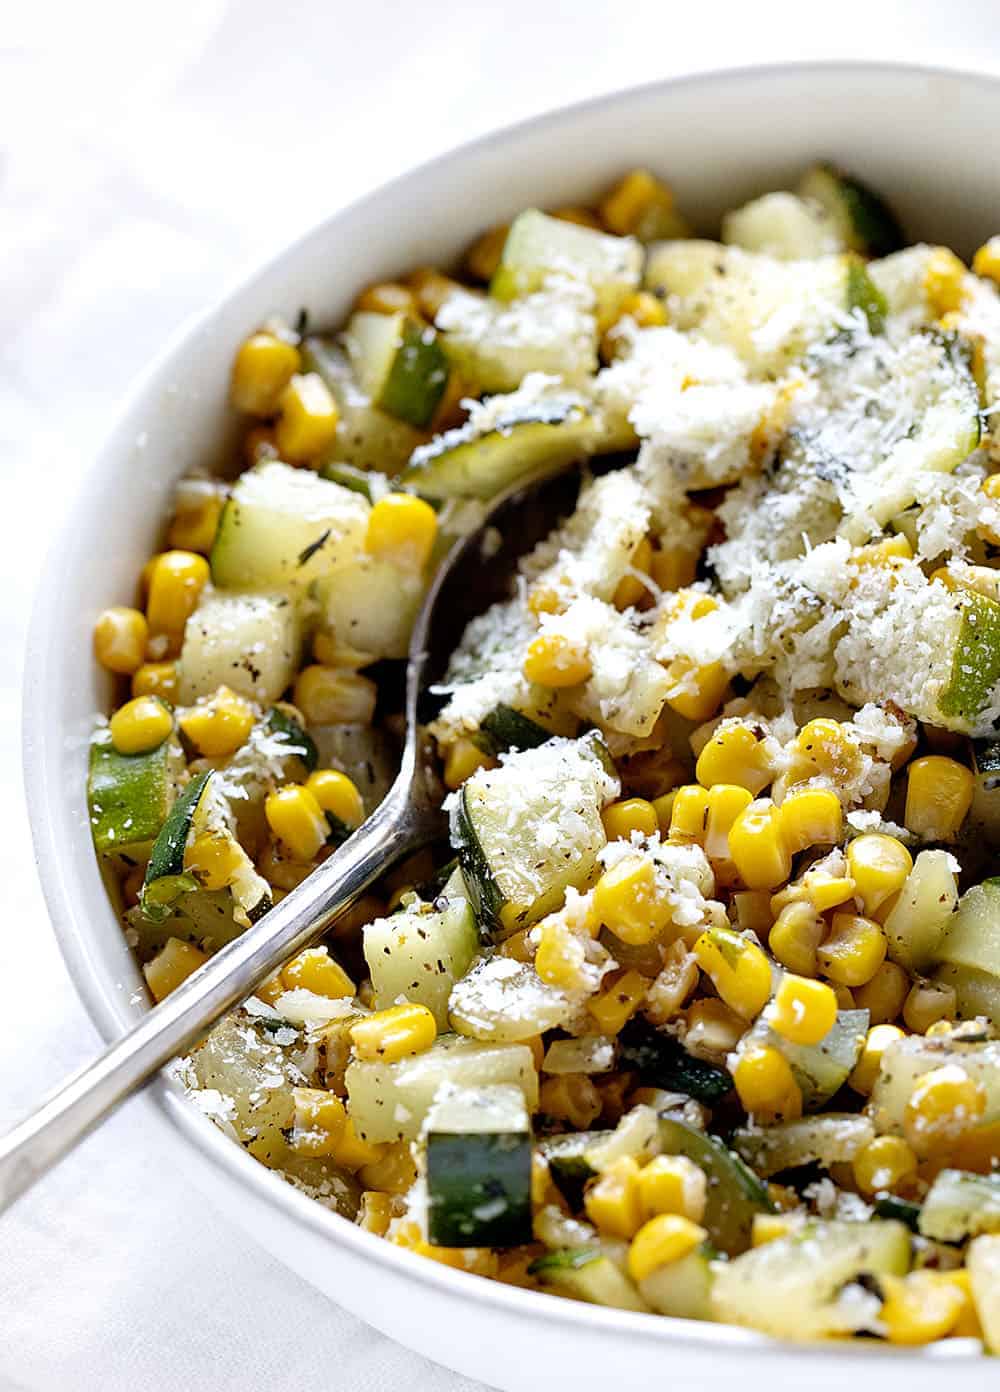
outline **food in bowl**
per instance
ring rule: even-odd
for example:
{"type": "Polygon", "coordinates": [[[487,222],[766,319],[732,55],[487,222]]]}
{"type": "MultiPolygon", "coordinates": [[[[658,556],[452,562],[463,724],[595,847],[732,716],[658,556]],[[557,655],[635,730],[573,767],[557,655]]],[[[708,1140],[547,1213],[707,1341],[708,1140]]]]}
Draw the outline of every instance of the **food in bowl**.
{"type": "Polygon", "coordinates": [[[93,738],[89,791],[95,847],[121,893],[125,928],[156,1000],[295,886],[378,805],[396,769],[401,670],[414,617],[443,548],[481,520],[489,499],[545,466],[592,460],[574,512],[520,562],[507,599],[472,621],[453,655],[429,732],[439,748],[451,843],[411,857],[215,1029],[183,1065],[192,1098],[262,1163],[367,1230],[463,1270],[616,1308],[728,1322],[789,1339],[869,1335],[906,1345],[963,1335],[1000,1347],[1000,885],[988,873],[1000,826],[1000,486],[989,428],[1000,398],[1000,240],[985,244],[969,271],[947,247],[906,246],[891,210],[859,181],[826,164],[725,216],[719,241],[693,239],[660,180],[634,170],[594,207],[524,212],[471,247],[458,278],[427,269],[364,289],[340,334],[269,322],[237,348],[231,395],[247,426],[235,478],[182,480],[165,544],[140,577],[141,607],[106,610],[94,630],[97,659],[130,690],[93,738]]]}

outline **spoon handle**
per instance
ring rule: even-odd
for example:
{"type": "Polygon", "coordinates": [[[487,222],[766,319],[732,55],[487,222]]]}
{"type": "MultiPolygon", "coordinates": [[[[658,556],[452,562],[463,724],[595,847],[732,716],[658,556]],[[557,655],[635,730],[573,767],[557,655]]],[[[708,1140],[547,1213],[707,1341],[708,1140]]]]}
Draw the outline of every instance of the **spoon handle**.
{"type": "Polygon", "coordinates": [[[36,1110],[0,1138],[0,1212],[8,1206],[110,1112],[161,1067],[196,1042],[217,1019],[252,993],[255,986],[278,968],[283,961],[317,939],[333,917],[354,902],[393,861],[428,840],[428,822],[413,805],[401,778],[375,813],[329,859],[257,923],[215,955],[95,1060],[73,1075],[36,1110]]]}

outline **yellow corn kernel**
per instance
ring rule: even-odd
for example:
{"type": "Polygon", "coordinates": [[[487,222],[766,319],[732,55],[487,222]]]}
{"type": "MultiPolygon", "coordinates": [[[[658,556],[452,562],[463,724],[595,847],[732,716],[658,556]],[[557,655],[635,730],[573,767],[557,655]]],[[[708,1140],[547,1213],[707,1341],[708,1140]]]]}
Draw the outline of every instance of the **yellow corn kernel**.
{"type": "Polygon", "coordinates": [[[214,542],[225,498],[223,490],[217,486],[208,485],[184,499],[178,507],[171,522],[167,537],[168,547],[208,555],[214,542]]]}
{"type": "Polygon", "coordinates": [[[771,953],[781,965],[803,977],[814,977],[818,972],[817,950],[826,930],[826,924],[808,901],[798,901],[784,905],[769,932],[768,943],[771,953]]]}
{"type": "Polygon", "coordinates": [[[655,1157],[642,1167],[637,1178],[638,1193],[642,1210],[647,1218],[660,1214],[676,1214],[698,1224],[703,1219],[707,1201],[707,1182],[705,1172],[687,1157],[662,1155],[655,1157]]]}
{"type": "Polygon", "coordinates": [[[333,769],[316,769],[307,779],[305,787],[313,795],[323,812],[331,815],[351,831],[360,825],[365,815],[364,804],[360,793],[351,779],[341,771],[333,769]]]}
{"type": "Polygon", "coordinates": [[[360,1228],[381,1237],[385,1236],[392,1218],[392,1196],[374,1191],[366,1191],[362,1193],[358,1222],[360,1228]]]}
{"type": "Polygon", "coordinates": [[[668,547],[654,552],[650,569],[651,577],[660,590],[667,592],[677,591],[683,587],[693,584],[696,576],[698,560],[701,553],[701,548],[668,547]]]}
{"type": "Polygon", "coordinates": [[[397,282],[380,282],[367,287],[358,297],[355,303],[355,311],[393,315],[399,313],[413,314],[417,312],[417,304],[412,288],[397,282]]]}
{"type": "Polygon", "coordinates": [[[111,717],[109,727],[113,745],[120,754],[137,754],[150,751],[160,746],[169,736],[173,729],[173,717],[161,698],[153,696],[141,696],[131,700],[118,709],[111,717]]]}
{"type": "Polygon", "coordinates": [[[194,945],[171,936],[154,958],[143,966],[143,973],[148,987],[155,1001],[160,1002],[174,990],[207,960],[207,955],[194,945]]]}
{"type": "Polygon", "coordinates": [[[595,1021],[600,1032],[607,1036],[616,1036],[644,1001],[650,986],[650,980],[636,970],[628,970],[612,984],[605,987],[600,993],[588,1000],[586,1008],[595,1021]]]}
{"type": "Polygon", "coordinates": [[[765,1125],[798,1118],[802,1110],[802,1096],[786,1059],[779,1050],[767,1045],[751,1045],[740,1053],[733,1067],[734,1084],[744,1109],[765,1125]]]}
{"type": "Polygon", "coordinates": [[[902,1006],[903,1021],[913,1033],[926,1034],[934,1025],[956,1019],[957,1001],[955,988],[947,984],[930,981],[917,981],[911,987],[902,1006]]]}
{"type": "Polygon", "coordinates": [[[879,1072],[883,1054],[890,1045],[905,1037],[903,1030],[892,1024],[879,1024],[869,1029],[861,1053],[848,1081],[853,1090],[864,1096],[870,1096],[879,1072]]]}
{"type": "Polygon", "coordinates": [[[824,775],[838,785],[852,782],[860,771],[861,755],[858,747],[846,732],[844,726],[838,721],[823,716],[809,721],[800,731],[795,741],[796,753],[809,770],[806,776],[824,775]]]}
{"type": "Polygon", "coordinates": [[[850,556],[850,563],[863,568],[884,565],[893,565],[896,561],[913,559],[912,547],[906,535],[901,533],[887,537],[879,542],[856,548],[850,556]]]}
{"type": "Polygon", "coordinates": [[[584,1205],[587,1216],[602,1234],[629,1240],[643,1224],[643,1214],[638,1185],[639,1165],[632,1156],[624,1156],[613,1162],[587,1190],[584,1197],[584,1205]]]}
{"type": "Polygon", "coordinates": [[[1000,285],[1000,236],[994,236],[976,250],[972,264],[972,269],[976,275],[994,280],[1000,285]]]}
{"type": "Polygon", "coordinates": [[[674,1019],[698,984],[699,974],[695,960],[682,940],[678,939],[667,948],[663,955],[662,966],[649,987],[644,1007],[644,1013],[651,1023],[658,1026],[665,1024],[674,1019]]]}
{"type": "Polygon", "coordinates": [[[849,987],[862,986],[871,980],[885,959],[887,948],[885,934],[879,924],[865,917],[846,912],[833,914],[830,933],[817,949],[817,959],[821,972],[835,982],[849,987]]]}
{"type": "Polygon", "coordinates": [[[384,1144],[378,1158],[362,1167],[358,1178],[364,1186],[384,1192],[402,1194],[411,1189],[418,1176],[410,1143],[403,1141],[384,1144]]]}
{"type": "Polygon", "coordinates": [[[629,798],[611,804],[602,811],[602,820],[608,840],[629,839],[634,831],[646,836],[657,834],[659,827],[656,811],[650,802],[641,798],[629,798]]]}
{"type": "Polygon", "coordinates": [[[370,1142],[362,1138],[358,1133],[352,1118],[348,1116],[344,1127],[339,1136],[332,1156],[342,1168],[355,1172],[378,1162],[384,1154],[385,1147],[370,1142]]]}
{"type": "Polygon", "coordinates": [[[339,642],[334,634],[319,630],[312,637],[312,653],[316,663],[324,667],[337,668],[359,669],[373,662],[373,655],[339,642]]]}
{"type": "Polygon", "coordinates": [[[766,1005],[771,991],[771,971],[765,954],[755,943],[730,929],[713,926],[700,934],[693,946],[693,952],[701,969],[709,976],[718,994],[725,1003],[745,1019],[754,1019],[766,1005]]]}
{"type": "Polygon", "coordinates": [[[883,1135],[877,1137],[858,1152],[851,1163],[854,1177],[861,1194],[872,1195],[880,1191],[894,1192],[904,1181],[916,1177],[918,1163],[917,1158],[911,1147],[902,1137],[883,1135]]]}
{"type": "Polygon", "coordinates": [[[942,1279],[943,1273],[931,1271],[915,1271],[906,1276],[884,1276],[880,1279],[885,1299],[879,1316],[889,1343],[901,1345],[921,1345],[943,1338],[952,1331],[962,1315],[967,1302],[961,1290],[954,1282],[942,1279]]]}
{"type": "Polygon", "coordinates": [[[907,1104],[904,1116],[904,1133],[917,1155],[923,1157],[945,1151],[982,1119],[987,1099],[985,1089],[958,1064],[947,1064],[923,1074],[916,1082],[907,1104]]]}
{"type": "Polygon", "coordinates": [[[785,842],[793,854],[815,845],[833,845],[840,841],[843,831],[843,816],[840,800],[832,790],[807,786],[790,792],[783,801],[780,808],[781,831],[785,842]]]}
{"type": "Polygon", "coordinates": [[[850,842],[846,851],[849,873],[855,882],[856,894],[861,898],[865,914],[870,916],[892,895],[900,890],[912,867],[912,858],[908,850],[897,838],[881,833],[865,833],[850,842]]]}
{"type": "Polygon", "coordinates": [[[231,383],[231,400],[238,410],[263,418],[272,415],[277,408],[279,397],[301,365],[300,353],[295,345],[272,333],[260,332],[252,335],[242,343],[234,360],[231,383]]]}
{"type": "Polygon", "coordinates": [[[687,1008],[684,1038],[685,1047],[696,1055],[707,1054],[723,1058],[734,1049],[746,1030],[746,1020],[718,998],[707,997],[694,1002],[687,1008]]]}
{"type": "Polygon", "coordinates": [[[339,419],[339,412],[335,399],[323,379],[316,372],[294,375],[279,397],[280,414],[275,427],[275,437],[281,458],[294,462],[307,462],[315,459],[332,445],[336,436],[339,419]]]}
{"type": "Polygon", "coordinates": [[[279,789],[267,796],[265,803],[265,817],[272,832],[295,859],[303,863],[311,862],[328,839],[330,828],[320,804],[309,790],[299,785],[290,785],[279,789]]]}
{"type": "Polygon", "coordinates": [[[259,983],[253,993],[258,999],[269,1005],[274,1005],[285,990],[279,972],[263,982],[259,983]]]}
{"type": "Polygon", "coordinates": [[[924,274],[923,289],[932,311],[939,317],[962,308],[966,294],[964,283],[967,268],[957,255],[947,247],[935,247],[930,253],[924,274]]]}
{"type": "Polygon", "coordinates": [[[714,861],[730,861],[729,834],[736,820],[750,804],[752,796],[749,790],[738,784],[715,783],[708,791],[708,807],[704,838],[704,846],[707,856],[714,861]]]}
{"type": "Polygon", "coordinates": [[[425,567],[433,549],[437,533],[437,514],[428,502],[409,493],[397,492],[387,494],[374,504],[369,515],[365,541],[366,550],[377,558],[388,562],[403,570],[419,572],[425,567]]]}
{"type": "Polygon", "coordinates": [[[241,846],[228,836],[203,833],[184,849],[184,869],[195,875],[202,887],[211,891],[223,889],[230,885],[246,866],[247,857],[241,846]]]}
{"type": "Polygon", "coordinates": [[[133,675],[143,663],[148,635],[148,626],[145,616],[139,611],[130,607],[117,606],[105,610],[99,615],[94,628],[94,649],[97,660],[105,669],[118,674],[133,675]]]}
{"type": "Polygon", "coordinates": [[[249,702],[226,687],[221,685],[213,696],[188,709],[179,719],[180,728],[202,757],[213,758],[225,757],[232,754],[243,745],[249,736],[254,723],[254,711],[249,702]]]}
{"type": "MultiPolygon", "coordinates": [[[[621,579],[616,588],[613,600],[614,605],[620,611],[637,606],[651,593],[638,575],[628,574],[621,579]]],[[[630,563],[631,569],[642,574],[649,574],[653,554],[651,544],[645,536],[639,543],[632,555],[630,563]]]]}
{"type": "Polygon", "coordinates": [[[772,1241],[791,1235],[796,1230],[797,1224],[795,1216],[784,1213],[756,1213],[753,1218],[751,1243],[754,1248],[762,1246],[772,1241]]]}
{"type": "Polygon", "coordinates": [[[910,979],[907,972],[895,962],[885,960],[868,983],[855,989],[854,998],[857,1007],[868,1011],[871,1025],[894,1022],[902,1010],[910,988],[910,979]]]}
{"type": "Polygon", "coordinates": [[[604,230],[601,220],[591,209],[576,205],[567,205],[551,210],[549,215],[558,220],[589,228],[598,231],[604,230]]]}
{"type": "Polygon", "coordinates": [[[770,903],[771,897],[767,891],[737,891],[732,898],[732,904],[735,911],[737,924],[740,930],[753,932],[762,938],[766,938],[772,927],[775,919],[770,903]]]}
{"type": "Polygon", "coordinates": [[[687,784],[675,790],[670,812],[669,839],[673,843],[704,844],[707,828],[709,801],[707,790],[696,784],[687,784]]]}
{"type": "Polygon", "coordinates": [[[480,235],[467,250],[463,259],[463,267],[469,276],[480,281],[489,282],[498,268],[509,230],[509,224],[502,224],[489,229],[480,235]]]}
{"type": "Polygon", "coordinates": [[[374,716],[377,688],[373,681],[354,671],[333,669],[314,664],[303,668],[296,679],[294,687],[294,702],[309,724],[370,724],[374,716]]]}
{"type": "Polygon", "coordinates": [[[825,983],[788,973],[782,979],[776,991],[768,1019],[771,1028],[790,1042],[803,1045],[817,1045],[833,1028],[837,1017],[837,1001],[834,991],[825,983]]]}
{"type": "Polygon", "coordinates": [[[556,586],[539,582],[532,586],[527,596],[527,606],[530,612],[538,617],[544,614],[556,614],[564,612],[567,605],[566,597],[556,586]]]}
{"type": "Polygon", "coordinates": [[[729,681],[728,673],[720,661],[698,666],[686,658],[677,657],[668,665],[667,672],[671,684],[666,695],[666,700],[673,710],[687,719],[702,721],[709,719],[717,710],[721,703],[729,681]]]}
{"type": "Polygon", "coordinates": [[[133,675],[131,689],[133,697],[152,695],[160,698],[166,702],[173,703],[177,698],[178,684],[176,665],[172,662],[144,663],[133,675]]]}
{"type": "Polygon", "coordinates": [[[591,675],[592,667],[589,655],[584,645],[557,633],[544,633],[539,635],[529,644],[523,664],[523,672],[526,680],[551,688],[562,688],[574,686],[586,681],[591,675]]]}
{"type": "Polygon", "coordinates": [[[542,981],[565,990],[576,991],[587,986],[585,941],[556,916],[542,922],[538,930],[539,938],[535,958],[535,968],[542,981]]]}
{"type": "Polygon", "coordinates": [[[422,1052],[432,1045],[437,1035],[435,1017],[427,1007],[419,1004],[406,1003],[377,1012],[353,1025],[349,1031],[357,1057],[364,1060],[391,1063],[409,1055],[422,1052]]]}
{"type": "Polygon", "coordinates": [[[210,574],[206,558],[193,552],[175,550],[163,553],[154,558],[151,567],[146,612],[150,632],[155,635],[164,634],[175,640],[179,640],[187,620],[196,607],[210,574]]]}
{"type": "Polygon", "coordinates": [[[740,876],[747,888],[760,890],[773,889],[787,880],[791,871],[791,854],[783,838],[779,809],[769,800],[759,800],[750,804],[734,823],[729,834],[730,855],[740,876]]]}
{"type": "Polygon", "coordinates": [[[539,1094],[539,1112],[554,1119],[568,1121],[576,1130],[584,1130],[590,1127],[602,1111],[602,1099],[592,1079],[584,1073],[568,1073],[548,1077],[542,1084],[539,1094]]]}
{"type": "Polygon", "coordinates": [[[971,806],[975,784],[974,776],[969,768],[953,759],[932,754],[909,763],[904,822],[908,830],[924,840],[940,841],[953,839],[957,834],[971,806]]]}
{"type": "MultiPolygon", "coordinates": [[[[280,455],[277,445],[273,426],[257,424],[246,432],[243,442],[243,453],[247,466],[253,467],[260,463],[279,459],[280,455]]],[[[202,548],[192,546],[187,549],[198,550],[202,548]]]]}
{"type": "Polygon", "coordinates": [[[292,1091],[295,1110],[292,1143],[293,1148],[300,1153],[315,1156],[333,1156],[347,1122],[347,1114],[343,1101],[333,1093],[320,1088],[294,1087],[292,1091]]]}
{"type": "Polygon", "coordinates": [[[628,1255],[628,1270],[633,1280],[640,1281],[661,1267],[677,1261],[697,1248],[707,1237],[706,1230],[688,1218],[674,1213],[664,1213],[652,1218],[643,1225],[630,1244],[628,1255]]]}
{"type": "Polygon", "coordinates": [[[674,202],[672,191],[645,169],[636,169],[628,173],[612,188],[599,205],[600,216],[607,228],[618,235],[625,235],[635,232],[644,217],[655,207],[667,212],[672,211],[674,202]]]}
{"type": "Polygon", "coordinates": [[[666,893],[657,881],[655,865],[648,856],[635,853],[628,855],[601,875],[593,891],[593,906],[596,917],[624,942],[634,946],[644,945],[657,939],[670,921],[670,909],[666,893]]]}
{"type": "Polygon", "coordinates": [[[458,282],[433,268],[420,268],[408,277],[408,283],[416,296],[417,304],[422,314],[429,320],[433,322],[443,303],[454,294],[465,289],[458,282]]]}
{"type": "Polygon", "coordinates": [[[824,913],[854,897],[856,890],[855,882],[849,876],[832,876],[822,870],[810,870],[803,876],[802,883],[809,900],[817,913],[824,913]]]}
{"type": "Polygon", "coordinates": [[[286,990],[305,989],[315,994],[334,999],[351,998],[355,993],[355,986],[342,967],[331,957],[326,947],[312,947],[304,950],[286,964],[281,971],[281,981],[286,990]]]}
{"type": "Polygon", "coordinates": [[[771,767],[762,743],[746,724],[737,723],[721,726],[703,748],[696,763],[696,778],[706,789],[721,783],[741,786],[754,795],[771,781],[771,767]]]}

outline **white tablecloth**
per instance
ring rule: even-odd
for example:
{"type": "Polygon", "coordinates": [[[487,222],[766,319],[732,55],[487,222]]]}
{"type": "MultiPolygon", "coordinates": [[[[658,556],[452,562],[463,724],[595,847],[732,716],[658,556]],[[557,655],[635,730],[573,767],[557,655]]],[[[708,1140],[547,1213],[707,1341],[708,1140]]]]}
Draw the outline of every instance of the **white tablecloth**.
{"type": "MultiPolygon", "coordinates": [[[[4,914],[0,945],[0,1125],[10,1121],[99,1045],[59,957],[38,889],[22,802],[19,766],[19,670],[32,583],[56,518],[129,381],[177,324],[283,239],[400,169],[499,124],[587,95],[685,70],[792,57],[899,56],[981,66],[990,36],[980,0],[872,5],[845,0],[833,11],[789,3],[682,6],[663,0],[528,0],[347,4],[301,0],[75,0],[67,6],[36,0],[31,5],[0,4],[0,461],[5,517],[0,555],[0,773],[5,811],[0,851],[4,914]]],[[[353,1392],[458,1392],[473,1386],[397,1347],[329,1304],[203,1204],[173,1167],[142,1099],[129,1105],[2,1220],[0,1227],[0,1387],[112,1392],[233,1392],[281,1386],[309,1392],[336,1384],[353,1392]]]]}

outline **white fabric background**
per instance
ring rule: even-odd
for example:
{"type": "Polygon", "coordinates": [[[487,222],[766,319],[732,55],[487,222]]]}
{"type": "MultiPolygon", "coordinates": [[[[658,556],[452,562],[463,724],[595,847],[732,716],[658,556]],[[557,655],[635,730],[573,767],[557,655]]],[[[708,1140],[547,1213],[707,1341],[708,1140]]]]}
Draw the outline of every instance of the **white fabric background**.
{"type": "MultiPolygon", "coordinates": [[[[685,70],[795,57],[896,56],[972,66],[989,64],[991,0],[915,0],[816,7],[795,3],[680,5],[669,0],[509,0],[472,3],[317,0],[73,0],[72,4],[0,2],[0,482],[5,520],[0,547],[0,883],[4,887],[0,952],[0,1127],[9,1122],[99,1045],[58,955],[39,892],[24,813],[19,764],[19,676],[33,578],[55,524],[127,384],[177,325],[282,240],[399,170],[489,128],[591,94],[685,70]]],[[[205,1205],[178,1173],[141,1100],[127,1107],[0,1222],[0,1388],[165,1392],[293,1387],[305,1392],[335,1383],[351,1392],[469,1392],[470,1384],[396,1347],[326,1302],[205,1205]]]]}

